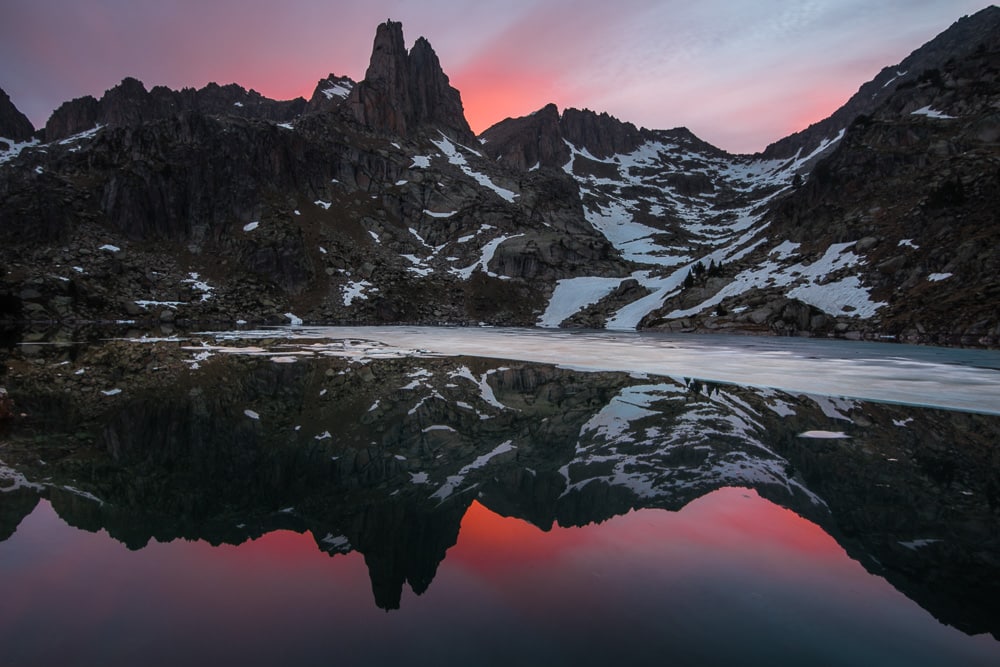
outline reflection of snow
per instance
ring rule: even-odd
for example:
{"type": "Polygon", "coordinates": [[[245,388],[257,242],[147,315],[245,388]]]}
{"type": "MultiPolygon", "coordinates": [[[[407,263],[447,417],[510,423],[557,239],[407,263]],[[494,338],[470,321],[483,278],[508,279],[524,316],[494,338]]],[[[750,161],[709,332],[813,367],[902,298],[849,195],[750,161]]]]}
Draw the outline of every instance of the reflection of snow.
{"type": "MultiPolygon", "coordinates": [[[[307,327],[283,330],[285,340],[298,341],[303,354],[363,359],[409,356],[467,356],[512,359],[553,364],[585,371],[608,370],[697,379],[779,389],[793,395],[804,394],[892,402],[1000,415],[1000,361],[995,352],[970,350],[942,350],[877,343],[716,335],[675,337],[651,334],[487,328],[398,327],[307,327]]],[[[274,354],[260,348],[227,346],[225,342],[275,338],[282,330],[269,329],[258,331],[232,331],[213,334],[221,344],[183,349],[269,356],[274,354]]]]}
{"type": "Polygon", "coordinates": [[[486,466],[493,458],[516,449],[512,442],[508,440],[495,448],[486,454],[480,456],[471,463],[465,466],[455,475],[449,476],[446,481],[431,497],[442,501],[449,497],[464,480],[465,475],[472,471],[486,466]]]}

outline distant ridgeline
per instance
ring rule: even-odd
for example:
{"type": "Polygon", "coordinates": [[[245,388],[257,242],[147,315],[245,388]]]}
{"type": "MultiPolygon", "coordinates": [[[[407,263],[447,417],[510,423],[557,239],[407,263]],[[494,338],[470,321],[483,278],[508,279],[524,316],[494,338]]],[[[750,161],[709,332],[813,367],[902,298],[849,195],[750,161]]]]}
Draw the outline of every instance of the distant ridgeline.
{"type": "Polygon", "coordinates": [[[0,318],[9,322],[98,320],[252,322],[478,323],[680,331],[733,331],[983,345],[1000,342],[1000,249],[998,147],[1000,143],[1000,9],[992,7],[959,21],[895,66],[887,67],[830,117],[753,155],[730,155],[682,129],[648,130],[594,111],[545,106],[529,116],[503,120],[476,138],[464,117],[460,93],[451,86],[429,41],[420,37],[408,51],[399,22],[379,25],[368,70],[360,83],[331,74],[320,81],[310,100],[273,101],[233,84],[175,91],[127,78],[100,98],[86,97],[64,103],[38,132],[3,93],[0,104],[0,318]]]}

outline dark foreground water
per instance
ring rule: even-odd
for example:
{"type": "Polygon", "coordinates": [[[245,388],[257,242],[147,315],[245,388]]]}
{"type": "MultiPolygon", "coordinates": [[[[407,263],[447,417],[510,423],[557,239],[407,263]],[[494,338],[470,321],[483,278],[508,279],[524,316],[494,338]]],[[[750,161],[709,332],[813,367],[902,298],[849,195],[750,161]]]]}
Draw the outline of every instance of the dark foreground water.
{"type": "Polygon", "coordinates": [[[0,665],[330,664],[499,665],[1000,665],[1000,416],[1000,354],[748,339],[400,330],[299,330],[189,335],[177,340],[72,341],[39,337],[10,349],[3,381],[20,415],[3,421],[0,448],[0,665]],[[557,353],[572,369],[537,357],[557,353]]]}

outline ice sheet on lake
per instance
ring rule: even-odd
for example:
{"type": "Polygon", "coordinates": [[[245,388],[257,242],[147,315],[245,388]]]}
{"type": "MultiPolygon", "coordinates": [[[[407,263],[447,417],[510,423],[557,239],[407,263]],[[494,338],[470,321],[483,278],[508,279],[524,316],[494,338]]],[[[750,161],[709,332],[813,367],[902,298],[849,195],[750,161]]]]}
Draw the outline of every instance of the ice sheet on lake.
{"type": "MultiPolygon", "coordinates": [[[[822,395],[1000,415],[1000,351],[947,349],[880,343],[716,335],[692,336],[645,333],[592,332],[491,328],[398,327],[309,327],[214,333],[220,341],[241,341],[279,337],[303,341],[303,348],[319,354],[365,358],[392,356],[468,356],[512,359],[557,365],[587,371],[605,370],[689,378],[781,390],[790,394],[822,395]]],[[[219,345],[201,349],[224,350],[226,345],[219,345]]],[[[228,348],[234,353],[246,353],[237,348],[228,348]]]]}

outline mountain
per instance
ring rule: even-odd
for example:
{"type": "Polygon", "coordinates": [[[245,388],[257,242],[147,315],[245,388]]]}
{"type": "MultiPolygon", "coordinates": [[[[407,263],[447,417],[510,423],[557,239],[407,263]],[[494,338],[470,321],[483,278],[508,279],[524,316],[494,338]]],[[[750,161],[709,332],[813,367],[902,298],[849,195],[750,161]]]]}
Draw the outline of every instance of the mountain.
{"type": "Polygon", "coordinates": [[[0,141],[4,142],[0,146],[0,150],[9,150],[11,143],[29,141],[34,133],[34,128],[29,119],[14,106],[6,92],[0,89],[0,141]]]}
{"type": "Polygon", "coordinates": [[[87,96],[64,103],[50,117],[44,129],[44,139],[49,142],[59,141],[99,126],[135,126],[189,112],[210,115],[222,114],[230,116],[263,119],[279,122],[289,121],[300,115],[306,109],[306,101],[301,98],[285,102],[278,102],[265,98],[255,91],[248,91],[235,84],[222,86],[212,83],[199,90],[189,89],[174,91],[160,85],[147,92],[142,82],[130,77],[105,93],[100,100],[87,96]]]}
{"type": "Polygon", "coordinates": [[[857,93],[829,117],[772,144],[764,152],[764,157],[789,157],[797,151],[811,152],[826,138],[849,125],[857,116],[871,114],[901,86],[915,82],[925,71],[941,68],[950,60],[966,58],[986,43],[996,39],[996,34],[1000,27],[1000,10],[995,6],[991,6],[972,16],[964,16],[946,31],[912,53],[897,65],[884,67],[875,78],[861,86],[857,93]]]}
{"type": "Polygon", "coordinates": [[[68,101],[52,115],[37,141],[12,144],[0,156],[0,316],[12,321],[118,319],[173,321],[441,322],[699,331],[724,330],[987,345],[1000,341],[1000,320],[990,307],[998,296],[995,217],[1000,9],[993,7],[961,20],[896,66],[884,70],[831,117],[754,155],[730,155],[682,129],[648,130],[595,111],[544,106],[530,116],[504,120],[475,138],[464,117],[462,102],[429,42],[421,37],[407,51],[400,23],[379,25],[364,81],[331,75],[320,80],[310,100],[273,101],[234,85],[172,91],[127,78],[100,97],[68,101]]]}

